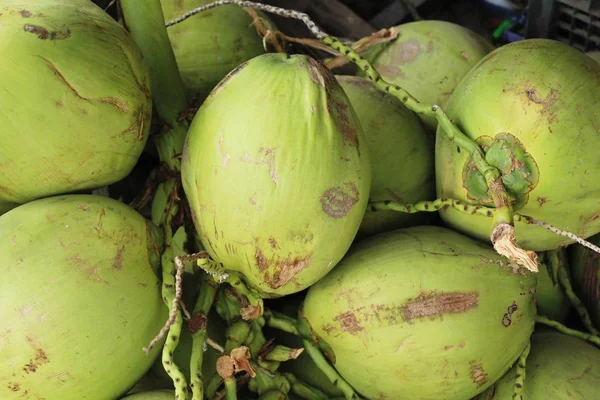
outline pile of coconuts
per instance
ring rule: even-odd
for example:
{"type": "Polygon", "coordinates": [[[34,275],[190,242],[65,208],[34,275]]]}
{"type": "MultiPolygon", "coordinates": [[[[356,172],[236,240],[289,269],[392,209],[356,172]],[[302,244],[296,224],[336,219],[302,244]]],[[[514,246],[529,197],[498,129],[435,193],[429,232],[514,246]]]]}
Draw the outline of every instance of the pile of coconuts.
{"type": "Polygon", "coordinates": [[[471,30],[449,22],[425,20],[388,27],[393,36],[363,48],[338,41],[308,24],[323,45],[357,65],[356,75],[340,75],[315,58],[292,52],[269,14],[298,15],[260,4],[195,0],[119,0],[117,20],[90,0],[5,0],[0,3],[0,133],[0,400],[390,399],[401,400],[596,399],[600,390],[600,138],[600,65],[595,58],[554,40],[532,38],[496,47],[471,30]]]}

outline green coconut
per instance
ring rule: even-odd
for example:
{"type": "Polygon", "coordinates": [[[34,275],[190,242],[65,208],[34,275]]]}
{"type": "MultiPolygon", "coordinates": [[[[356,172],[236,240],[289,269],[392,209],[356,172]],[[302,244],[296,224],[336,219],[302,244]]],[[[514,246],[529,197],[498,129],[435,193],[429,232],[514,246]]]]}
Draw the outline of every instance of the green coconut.
{"type": "MultiPolygon", "coordinates": [[[[588,400],[598,398],[598,383],[600,379],[600,350],[594,346],[578,338],[573,337],[554,331],[536,331],[531,337],[531,350],[526,362],[526,372],[524,386],[524,399],[533,400],[588,400]]],[[[508,371],[502,378],[485,392],[473,400],[512,400],[516,372],[516,366],[508,371]]]]}
{"type": "MultiPolygon", "coordinates": [[[[599,139],[600,115],[597,111],[600,104],[600,65],[583,53],[562,43],[547,39],[528,39],[503,46],[484,58],[465,78],[451,97],[444,111],[464,133],[482,147],[487,163],[498,168],[502,175],[502,180],[517,212],[545,222],[584,238],[600,232],[600,219],[597,214],[600,207],[600,158],[594,150],[599,139]]],[[[438,197],[450,198],[472,204],[494,207],[491,194],[482,175],[476,167],[472,157],[447,138],[442,128],[438,128],[436,144],[436,169],[438,197]]],[[[534,251],[551,250],[575,242],[541,227],[516,221],[515,226],[517,243],[523,248],[534,251]]],[[[442,219],[451,227],[476,238],[488,241],[495,225],[492,218],[475,214],[468,214],[450,207],[439,211],[442,219]]]]}
{"type": "Polygon", "coordinates": [[[37,198],[101,187],[124,179],[134,167],[145,146],[149,133],[152,104],[148,85],[149,73],[141,53],[125,29],[90,0],[53,1],[49,0],[7,0],[0,3],[0,51],[2,55],[0,98],[0,125],[2,129],[2,145],[0,149],[0,202],[23,203],[37,198]]]}
{"type": "MultiPolygon", "coordinates": [[[[386,81],[400,86],[405,89],[420,102],[429,105],[435,104],[444,107],[448,99],[462,79],[480,60],[494,48],[486,39],[465,27],[450,22],[434,20],[427,20],[406,23],[393,27],[400,35],[390,42],[374,46],[363,55],[382,76],[386,81]]],[[[424,123],[431,129],[435,129],[437,122],[433,117],[420,116],[424,123]]],[[[360,75],[365,74],[359,70],[360,75]]]]}
{"type": "Polygon", "coordinates": [[[499,256],[491,247],[446,228],[430,226],[419,226],[376,235],[354,245],[335,269],[309,289],[299,315],[307,320],[316,336],[330,346],[335,356],[334,366],[343,378],[363,396],[370,399],[468,399],[483,391],[501,377],[511,366],[527,345],[535,324],[536,310],[534,299],[536,275],[530,272],[517,272],[516,266],[499,256]]]}
{"type": "Polygon", "coordinates": [[[0,280],[1,303],[0,318],[0,399],[54,399],[69,400],[118,398],[137,382],[150,367],[160,352],[158,345],[149,355],[142,350],[162,327],[167,317],[167,309],[162,300],[160,282],[157,275],[162,244],[159,230],[135,211],[124,204],[106,197],[89,195],[65,195],[36,200],[16,208],[0,217],[0,267],[6,279],[0,280]]]}
{"type": "Polygon", "coordinates": [[[222,264],[227,271],[240,273],[249,285],[265,297],[275,297],[301,291],[321,278],[336,265],[350,247],[365,213],[371,184],[371,172],[367,146],[363,145],[361,125],[345,93],[330,71],[317,61],[307,56],[271,53],[256,57],[232,71],[215,89],[199,109],[190,126],[182,160],[182,182],[192,213],[194,223],[202,245],[214,260],[222,264]]]}
{"type": "MultiPolygon", "coordinates": [[[[197,14],[182,22],[168,27],[167,31],[186,92],[189,99],[197,98],[201,102],[219,82],[225,76],[232,70],[242,63],[254,57],[266,52],[262,37],[258,32],[251,15],[236,5],[225,5],[197,14]]],[[[211,3],[213,0],[160,0],[165,20],[170,21],[198,7],[211,3]]],[[[272,29],[274,25],[265,14],[257,10],[256,14],[261,18],[263,24],[272,29]]]]}
{"type": "MultiPolygon", "coordinates": [[[[586,307],[589,313],[595,328],[600,329],[600,254],[590,249],[579,244],[575,244],[569,247],[570,263],[570,270],[573,286],[576,293],[586,307]]],[[[600,246],[600,234],[590,237],[589,241],[596,246],[600,246]]]]}
{"type": "MultiPolygon", "coordinates": [[[[434,200],[435,193],[434,144],[416,114],[409,110],[395,97],[380,90],[370,81],[365,78],[350,76],[336,76],[337,80],[342,86],[359,118],[364,134],[364,142],[369,150],[372,173],[372,184],[370,194],[370,201],[381,201],[390,200],[405,203],[412,203],[424,200],[434,200]],[[398,171],[408,171],[403,174],[398,171]]],[[[424,223],[429,214],[410,214],[393,211],[367,211],[359,229],[359,236],[369,236],[377,233],[424,223]]]]}
{"type": "Polygon", "coordinates": [[[175,399],[175,393],[171,390],[155,390],[151,391],[141,392],[129,395],[122,398],[122,400],[171,400],[175,399]]]}

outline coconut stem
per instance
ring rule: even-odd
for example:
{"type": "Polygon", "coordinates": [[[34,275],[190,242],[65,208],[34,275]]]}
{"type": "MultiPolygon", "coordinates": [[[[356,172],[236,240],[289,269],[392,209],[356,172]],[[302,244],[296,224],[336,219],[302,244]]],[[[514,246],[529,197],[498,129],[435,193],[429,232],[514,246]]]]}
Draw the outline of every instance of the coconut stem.
{"type": "Polygon", "coordinates": [[[359,399],[358,395],[354,391],[350,384],[343,379],[339,374],[327,361],[325,357],[318,348],[309,341],[310,340],[303,339],[303,345],[306,352],[315,364],[326,376],[332,384],[339,388],[344,395],[346,399],[359,399]]]}
{"type": "Polygon", "coordinates": [[[519,400],[524,400],[524,386],[526,378],[526,362],[530,352],[531,348],[531,342],[529,342],[521,354],[517,362],[515,380],[513,388],[513,394],[512,398],[519,400]]]}
{"type": "Polygon", "coordinates": [[[585,306],[576,294],[571,284],[570,276],[567,267],[563,261],[560,253],[563,252],[564,255],[564,249],[560,249],[558,250],[550,251],[546,252],[549,269],[552,271],[556,271],[559,283],[563,291],[578,314],[585,328],[593,335],[599,336],[600,332],[594,327],[589,314],[585,306]]]}
{"type": "Polygon", "coordinates": [[[300,335],[296,326],[296,320],[287,316],[283,314],[278,313],[268,309],[264,310],[264,316],[266,320],[267,326],[276,329],[292,334],[296,335],[296,336],[300,335]]]}
{"type": "Polygon", "coordinates": [[[202,374],[202,368],[204,349],[206,344],[207,334],[208,315],[216,297],[216,288],[211,280],[206,275],[202,274],[201,279],[199,295],[190,320],[188,323],[188,330],[192,337],[192,350],[190,362],[190,385],[192,393],[192,400],[204,400],[204,378],[202,374]]]}
{"type": "Polygon", "coordinates": [[[235,378],[231,378],[224,381],[225,385],[226,396],[226,400],[237,400],[237,384],[235,378]]]}
{"type": "Polygon", "coordinates": [[[291,348],[281,345],[276,345],[266,353],[263,357],[265,360],[281,362],[284,362],[297,359],[302,353],[305,350],[301,348],[297,349],[295,348],[291,348]]]}
{"type": "Polygon", "coordinates": [[[580,331],[569,328],[562,324],[556,321],[550,319],[542,315],[538,315],[536,318],[536,322],[553,328],[557,330],[562,333],[578,338],[596,346],[600,348],[600,336],[595,335],[580,331]]]}
{"type": "Polygon", "coordinates": [[[310,400],[328,400],[329,398],[327,395],[318,389],[311,386],[300,380],[290,373],[283,373],[284,377],[290,382],[291,386],[291,390],[294,394],[303,399],[310,400]]]}

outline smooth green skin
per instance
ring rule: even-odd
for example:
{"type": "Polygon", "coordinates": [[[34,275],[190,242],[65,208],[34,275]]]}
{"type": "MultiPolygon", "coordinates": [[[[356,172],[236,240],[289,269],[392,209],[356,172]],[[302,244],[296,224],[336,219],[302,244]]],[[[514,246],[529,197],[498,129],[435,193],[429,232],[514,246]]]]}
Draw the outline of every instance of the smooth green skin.
{"type": "Polygon", "coordinates": [[[124,204],[106,197],[87,195],[66,195],[37,200],[18,207],[0,217],[0,269],[5,279],[0,280],[1,303],[0,312],[0,398],[7,400],[29,398],[72,400],[102,400],[119,397],[140,379],[159,355],[161,345],[148,354],[142,350],[161,328],[168,316],[161,296],[160,282],[153,268],[158,264],[161,243],[151,239],[153,227],[138,213],[124,204]]]}
{"type": "MultiPolygon", "coordinates": [[[[521,206],[515,207],[515,211],[548,223],[584,238],[600,232],[600,218],[597,218],[600,207],[600,158],[595,150],[599,139],[600,115],[597,111],[600,106],[600,65],[582,53],[562,43],[546,39],[528,39],[503,46],[482,60],[464,79],[444,109],[464,134],[473,139],[508,132],[520,141],[539,168],[539,181],[521,206]]],[[[455,143],[448,140],[440,128],[437,133],[436,148],[437,195],[476,204],[476,200],[467,200],[467,192],[463,183],[463,169],[470,157],[463,151],[459,152],[455,143]]],[[[545,251],[569,244],[574,241],[537,226],[515,221],[516,238],[519,245],[528,250],[545,251]]],[[[440,210],[441,218],[454,229],[488,242],[494,226],[493,218],[469,214],[450,208],[440,210]]],[[[506,157],[500,162],[509,163],[511,158],[506,157]]]]}
{"type": "Polygon", "coordinates": [[[356,234],[366,209],[371,183],[371,169],[360,123],[343,90],[329,71],[316,61],[306,56],[273,53],[258,56],[234,71],[219,84],[195,115],[189,130],[182,160],[182,184],[190,204],[195,226],[203,246],[214,260],[222,263],[226,270],[241,272],[248,284],[265,297],[276,297],[301,291],[323,277],[345,254],[356,234]]]}
{"type": "MultiPolygon", "coordinates": [[[[394,27],[399,33],[398,38],[388,43],[375,46],[368,51],[364,55],[387,82],[399,85],[406,90],[420,102],[429,105],[437,104],[443,108],[454,90],[463,78],[483,57],[494,49],[493,45],[476,33],[462,26],[450,22],[434,20],[426,20],[402,24],[394,27]]],[[[435,129],[437,125],[435,118],[421,116],[422,121],[431,129],[435,129]]],[[[363,76],[362,70],[358,76],[363,76]]]]}
{"type": "Polygon", "coordinates": [[[539,264],[538,283],[535,296],[539,313],[555,321],[564,322],[567,318],[572,308],[570,301],[566,296],[558,283],[554,283],[549,275],[548,270],[545,264],[539,264]]]}
{"type": "MultiPolygon", "coordinates": [[[[589,312],[591,320],[596,328],[600,330],[600,254],[578,244],[575,244],[569,247],[570,265],[569,264],[571,277],[574,290],[589,312]]],[[[600,234],[590,237],[589,241],[597,246],[600,246],[600,234]]]]}
{"type": "Polygon", "coordinates": [[[0,201],[22,203],[38,198],[104,186],[125,178],[134,167],[147,141],[149,133],[152,104],[148,83],[148,69],[138,48],[122,26],[89,0],[72,0],[67,2],[46,0],[7,0],[0,3],[0,51],[3,61],[0,65],[2,80],[0,91],[0,125],[2,129],[2,145],[0,149],[0,201]]]}
{"type": "MultiPolygon", "coordinates": [[[[528,400],[588,400],[598,398],[598,383],[600,379],[600,350],[594,346],[578,338],[573,337],[554,331],[536,331],[531,337],[532,347],[527,360],[526,374],[524,386],[524,398],[528,400]]],[[[514,381],[517,367],[513,367],[492,387],[472,400],[512,400],[514,381]]]]}
{"type": "Polygon", "coordinates": [[[514,273],[513,268],[490,247],[446,228],[430,226],[418,226],[377,235],[354,245],[335,269],[308,290],[301,315],[307,319],[317,336],[330,345],[336,356],[335,368],[360,394],[369,399],[467,399],[485,390],[506,372],[524,349],[533,330],[536,311],[533,294],[537,279],[535,274],[528,272],[514,273]],[[506,312],[513,303],[518,306],[508,327],[502,323],[506,312]]]}
{"type": "Polygon", "coordinates": [[[136,393],[122,398],[122,400],[174,400],[175,396],[174,392],[170,390],[154,390],[156,391],[151,391],[136,393]]]}
{"type": "MultiPolygon", "coordinates": [[[[336,76],[358,116],[365,135],[365,143],[369,149],[372,173],[372,183],[370,195],[370,201],[383,201],[387,200],[411,203],[426,200],[434,200],[435,194],[434,142],[415,113],[409,110],[395,97],[380,90],[370,81],[365,78],[350,76],[336,76]]],[[[403,228],[423,223],[428,215],[423,213],[413,214],[402,213],[395,211],[367,211],[359,229],[359,236],[364,237],[399,228],[403,228]]]]}
{"type": "MultiPolygon", "coordinates": [[[[241,8],[236,5],[225,5],[195,15],[185,21],[167,28],[168,33],[187,95],[190,100],[194,97],[201,102],[219,82],[224,77],[241,63],[266,52],[263,46],[263,40],[253,25],[253,18],[241,8]]],[[[166,21],[170,21],[197,7],[205,5],[213,0],[160,0],[166,21]]],[[[256,11],[268,24],[273,25],[266,15],[256,11]]]]}

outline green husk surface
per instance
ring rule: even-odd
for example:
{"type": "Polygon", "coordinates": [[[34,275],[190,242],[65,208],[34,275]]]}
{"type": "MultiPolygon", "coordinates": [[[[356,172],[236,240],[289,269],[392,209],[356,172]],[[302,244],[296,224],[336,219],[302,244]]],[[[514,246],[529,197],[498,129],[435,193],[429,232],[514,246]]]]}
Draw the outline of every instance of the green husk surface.
{"type": "Polygon", "coordinates": [[[331,347],[335,355],[335,369],[365,398],[412,400],[439,398],[464,399],[473,397],[491,385],[507,371],[525,348],[533,331],[536,312],[534,298],[536,275],[529,272],[515,272],[514,267],[488,246],[445,228],[429,226],[420,226],[380,234],[355,244],[335,269],[309,289],[300,316],[306,319],[319,339],[331,347]]]}
{"type": "Polygon", "coordinates": [[[138,48],[122,26],[89,0],[56,1],[44,0],[8,0],[1,3],[0,51],[3,60],[0,66],[2,81],[0,88],[0,124],[3,134],[0,149],[0,202],[22,203],[38,198],[100,187],[119,181],[130,173],[137,161],[148,139],[152,105],[148,83],[148,69],[138,48]]]}
{"type": "Polygon", "coordinates": [[[196,114],[190,127],[182,160],[182,177],[183,187],[190,204],[195,226],[203,246],[215,261],[222,263],[226,271],[240,272],[252,288],[266,297],[275,297],[300,291],[317,281],[333,268],[346,252],[355,236],[365,212],[371,183],[371,169],[360,123],[343,90],[329,71],[314,59],[303,55],[265,54],[255,58],[235,69],[218,85],[196,114]]]}
{"type": "Polygon", "coordinates": [[[1,303],[0,312],[0,398],[7,400],[29,398],[72,400],[117,398],[135,384],[150,367],[159,353],[158,348],[147,354],[141,351],[161,327],[167,315],[161,296],[159,280],[156,273],[159,264],[162,241],[159,230],[131,208],[111,198],[88,195],[67,195],[36,200],[16,208],[0,217],[0,267],[6,279],[0,280],[1,303]]]}

